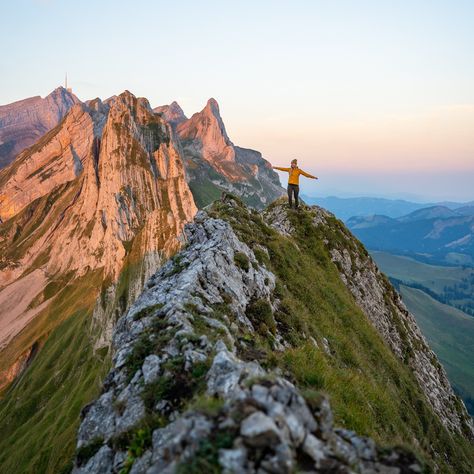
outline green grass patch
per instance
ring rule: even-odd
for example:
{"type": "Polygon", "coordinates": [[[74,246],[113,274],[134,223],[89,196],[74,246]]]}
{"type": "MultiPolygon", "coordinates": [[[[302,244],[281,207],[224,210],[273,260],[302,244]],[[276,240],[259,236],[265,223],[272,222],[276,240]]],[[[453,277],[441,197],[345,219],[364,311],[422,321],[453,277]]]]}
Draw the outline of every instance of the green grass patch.
{"type": "Polygon", "coordinates": [[[252,323],[259,333],[259,334],[263,336],[267,334],[267,330],[274,334],[276,333],[276,325],[271,306],[269,302],[265,298],[261,298],[251,301],[246,308],[246,315],[252,323]]]}
{"type": "Polygon", "coordinates": [[[76,451],[76,459],[79,466],[85,465],[89,459],[95,455],[100,449],[104,445],[104,441],[102,437],[97,437],[92,440],[86,445],[83,446],[76,451]]]}
{"type": "Polygon", "coordinates": [[[211,474],[220,474],[222,469],[218,462],[219,449],[231,449],[236,433],[230,431],[220,430],[211,434],[211,436],[201,441],[199,446],[196,452],[192,458],[178,465],[177,470],[177,474],[200,474],[204,473],[211,474]]]}

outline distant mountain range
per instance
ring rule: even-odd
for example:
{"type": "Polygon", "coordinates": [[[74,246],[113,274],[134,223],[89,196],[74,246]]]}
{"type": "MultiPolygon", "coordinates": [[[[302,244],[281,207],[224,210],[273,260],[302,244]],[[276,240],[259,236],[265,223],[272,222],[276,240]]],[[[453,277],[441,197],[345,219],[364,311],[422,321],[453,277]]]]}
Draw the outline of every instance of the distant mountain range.
{"type": "Polygon", "coordinates": [[[423,261],[430,263],[464,265],[474,265],[474,205],[468,206],[464,205],[453,210],[445,206],[433,206],[419,209],[401,217],[393,218],[385,215],[355,216],[347,220],[347,225],[356,236],[371,250],[381,250],[402,255],[408,255],[423,261]]]}
{"type": "Polygon", "coordinates": [[[309,204],[317,204],[327,209],[332,212],[339,218],[345,221],[351,217],[356,216],[382,215],[394,218],[403,216],[419,209],[435,206],[442,206],[451,209],[457,209],[464,206],[474,209],[474,201],[468,203],[450,202],[450,201],[434,203],[418,203],[405,200],[395,200],[382,198],[366,197],[342,198],[333,196],[323,197],[313,197],[303,195],[303,199],[309,204]]]}

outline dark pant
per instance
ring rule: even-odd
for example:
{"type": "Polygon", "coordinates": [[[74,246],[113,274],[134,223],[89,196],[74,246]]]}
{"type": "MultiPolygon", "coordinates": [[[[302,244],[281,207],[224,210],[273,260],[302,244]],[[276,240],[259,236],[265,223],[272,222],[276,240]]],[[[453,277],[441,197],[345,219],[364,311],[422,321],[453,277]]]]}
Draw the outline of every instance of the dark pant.
{"type": "Polygon", "coordinates": [[[292,207],[292,199],[294,194],[295,204],[296,209],[299,205],[298,194],[299,196],[299,185],[292,184],[288,184],[288,186],[287,190],[288,194],[289,206],[292,207]]]}

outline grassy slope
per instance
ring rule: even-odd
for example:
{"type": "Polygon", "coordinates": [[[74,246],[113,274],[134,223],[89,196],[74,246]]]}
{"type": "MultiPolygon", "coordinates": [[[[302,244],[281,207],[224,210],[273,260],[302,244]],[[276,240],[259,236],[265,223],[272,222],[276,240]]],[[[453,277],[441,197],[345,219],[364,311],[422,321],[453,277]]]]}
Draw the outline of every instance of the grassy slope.
{"type": "Polygon", "coordinates": [[[450,306],[438,302],[422,291],[401,285],[401,293],[404,301],[410,311],[414,314],[419,325],[431,346],[444,365],[453,384],[458,391],[464,398],[474,400],[474,365],[472,360],[474,345],[474,318],[450,306]]]}
{"type": "Polygon", "coordinates": [[[220,197],[222,190],[211,182],[210,180],[200,179],[197,179],[190,181],[189,186],[192,193],[197,207],[201,209],[220,197]]]}
{"type": "MultiPolygon", "coordinates": [[[[435,300],[422,291],[402,285],[402,296],[409,310],[413,313],[425,336],[447,370],[450,379],[457,391],[468,405],[471,415],[474,411],[474,370],[472,360],[474,344],[474,318],[453,307],[435,300]]],[[[445,285],[450,286],[461,282],[462,278],[467,278],[473,273],[473,268],[445,267],[425,264],[406,257],[394,255],[383,252],[371,252],[374,258],[381,269],[388,275],[402,281],[418,283],[441,295],[445,285]]]]}
{"type": "Polygon", "coordinates": [[[75,439],[79,421],[79,412],[85,404],[98,395],[100,383],[109,366],[107,355],[94,355],[88,333],[90,322],[90,315],[80,310],[54,330],[37,356],[22,376],[9,389],[4,400],[0,404],[0,471],[5,472],[39,473],[48,472],[52,473],[67,472],[75,447],[75,439]]]}
{"type": "Polygon", "coordinates": [[[362,434],[370,436],[382,444],[412,446],[426,460],[431,463],[433,454],[429,446],[448,460],[436,459],[443,472],[467,473],[474,462],[472,447],[464,438],[447,432],[433,413],[410,370],[396,358],[355,303],[352,296],[343,283],[322,241],[323,238],[337,239],[340,225],[334,218],[332,229],[316,230],[311,223],[309,212],[290,212],[290,218],[297,230],[295,241],[283,237],[265,224],[257,213],[249,213],[243,207],[234,208],[216,202],[210,214],[228,220],[237,232],[256,252],[256,256],[277,275],[276,295],[281,301],[281,309],[275,316],[279,330],[291,342],[293,347],[278,355],[267,349],[267,357],[263,364],[282,366],[299,386],[305,389],[308,398],[320,390],[330,396],[337,423],[362,434]],[[323,336],[328,339],[333,355],[329,356],[314,347],[308,339],[311,334],[321,346],[323,336]],[[258,247],[265,247],[269,253],[269,258],[258,247]]]}
{"type": "MultiPolygon", "coordinates": [[[[76,432],[81,408],[98,394],[100,383],[110,364],[106,353],[94,354],[92,349],[93,343],[90,334],[90,318],[94,296],[97,292],[97,280],[89,275],[59,293],[54,309],[49,308],[32,322],[9,346],[6,350],[15,352],[16,348],[39,340],[42,347],[25,372],[2,394],[0,404],[0,472],[58,473],[70,463],[74,452],[76,432]]],[[[1,355],[9,358],[9,352],[1,355]]]]}
{"type": "MultiPolygon", "coordinates": [[[[98,270],[79,278],[65,274],[58,280],[48,284],[39,300],[52,298],[51,303],[42,311],[19,333],[0,354],[0,369],[8,368],[28,347],[38,344],[39,350],[29,366],[17,380],[0,394],[0,472],[58,472],[70,462],[74,451],[80,408],[97,395],[101,379],[108,367],[104,354],[93,355],[90,337],[90,315],[103,278],[102,271],[98,270]]],[[[6,238],[3,258],[14,261],[26,252],[31,240],[46,232],[77,190],[78,183],[68,183],[57,188],[47,195],[36,200],[2,226],[1,235],[6,238]],[[8,237],[12,226],[18,228],[12,242],[8,237]]],[[[49,249],[45,248],[30,270],[41,265],[42,261],[47,258],[49,249]]]]}

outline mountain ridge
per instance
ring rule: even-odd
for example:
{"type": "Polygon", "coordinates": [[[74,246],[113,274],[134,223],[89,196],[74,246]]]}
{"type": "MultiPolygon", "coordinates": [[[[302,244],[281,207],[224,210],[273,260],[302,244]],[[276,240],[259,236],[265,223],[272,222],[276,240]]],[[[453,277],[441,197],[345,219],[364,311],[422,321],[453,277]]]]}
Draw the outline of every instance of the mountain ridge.
{"type": "MultiPolygon", "coordinates": [[[[145,290],[136,303],[118,322],[114,336],[113,368],[107,377],[100,397],[84,409],[79,433],[74,472],[111,472],[122,469],[135,472],[197,472],[201,469],[226,469],[230,472],[289,472],[301,466],[302,452],[308,455],[305,472],[319,472],[325,469],[356,469],[359,473],[382,469],[383,461],[373,452],[364,457],[354,448],[374,441],[358,439],[356,434],[332,428],[332,413],[324,397],[315,399],[308,391],[313,382],[309,381],[304,397],[284,378],[291,373],[299,384],[304,380],[280,365],[293,351],[317,359],[339,360],[341,348],[334,333],[325,334],[321,326],[315,333],[309,326],[311,318],[300,322],[299,332],[292,335],[287,331],[298,322],[284,315],[285,294],[292,284],[274,265],[286,253],[274,254],[278,246],[305,245],[301,237],[311,232],[339,238],[326,241],[327,251],[342,283],[351,275],[339,259],[346,253],[355,260],[355,272],[359,273],[364,266],[362,249],[332,216],[320,208],[305,208],[302,214],[292,216],[279,202],[259,215],[249,211],[235,198],[227,196],[196,216],[194,223],[187,225],[188,246],[148,281],[145,290]],[[293,337],[308,339],[302,353],[293,337]],[[284,386],[294,394],[285,398],[276,395],[284,386]],[[273,353],[277,355],[270,366],[265,359],[273,353]],[[266,247],[262,238],[277,245],[266,247]],[[133,449],[139,438],[141,449],[133,449]],[[290,405],[291,398],[301,406],[290,405]],[[315,426],[311,409],[317,418],[315,426]]],[[[462,404],[446,383],[443,388],[449,396],[444,407],[432,405],[448,431],[472,438],[473,428],[462,404]],[[452,413],[460,414],[459,425],[449,423],[452,413]],[[444,411],[449,405],[453,411],[447,417],[444,411]]],[[[405,340],[413,353],[397,353],[396,344],[388,351],[402,361],[428,349],[412,320],[402,331],[409,318],[401,312],[399,324],[392,320],[396,334],[412,333],[421,345],[405,340]]],[[[423,436],[415,439],[435,463],[444,463],[440,449],[448,439],[439,432],[444,441],[428,448],[423,436]]],[[[442,376],[443,371],[430,349],[422,364],[435,367],[430,376],[442,376]]],[[[443,472],[465,472],[448,464],[461,461],[452,451],[443,472]]],[[[421,466],[413,458],[402,468],[403,472],[420,472],[421,466]]],[[[380,283],[390,286],[373,267],[364,267],[380,283]]],[[[388,343],[393,337],[382,326],[376,329],[388,343]]],[[[390,455],[397,463],[410,457],[400,452],[390,455]]],[[[350,290],[356,296],[358,286],[366,276],[362,276],[350,290]]],[[[372,344],[376,351],[385,351],[375,337],[372,344]]],[[[377,298],[376,285],[366,289],[377,298]]],[[[309,258],[306,247],[299,247],[305,258],[309,258]]],[[[392,390],[391,383],[383,383],[384,390],[392,390]]],[[[425,396],[429,397],[433,387],[426,387],[425,396]]],[[[327,273],[325,259],[318,262],[327,273]]],[[[427,409],[420,398],[419,410],[427,409]]],[[[374,308],[366,307],[368,317],[374,308]]],[[[423,391],[422,381],[415,384],[423,391]]],[[[406,417],[407,424],[417,421],[406,417]]],[[[388,296],[391,305],[394,293],[388,296]]]]}

